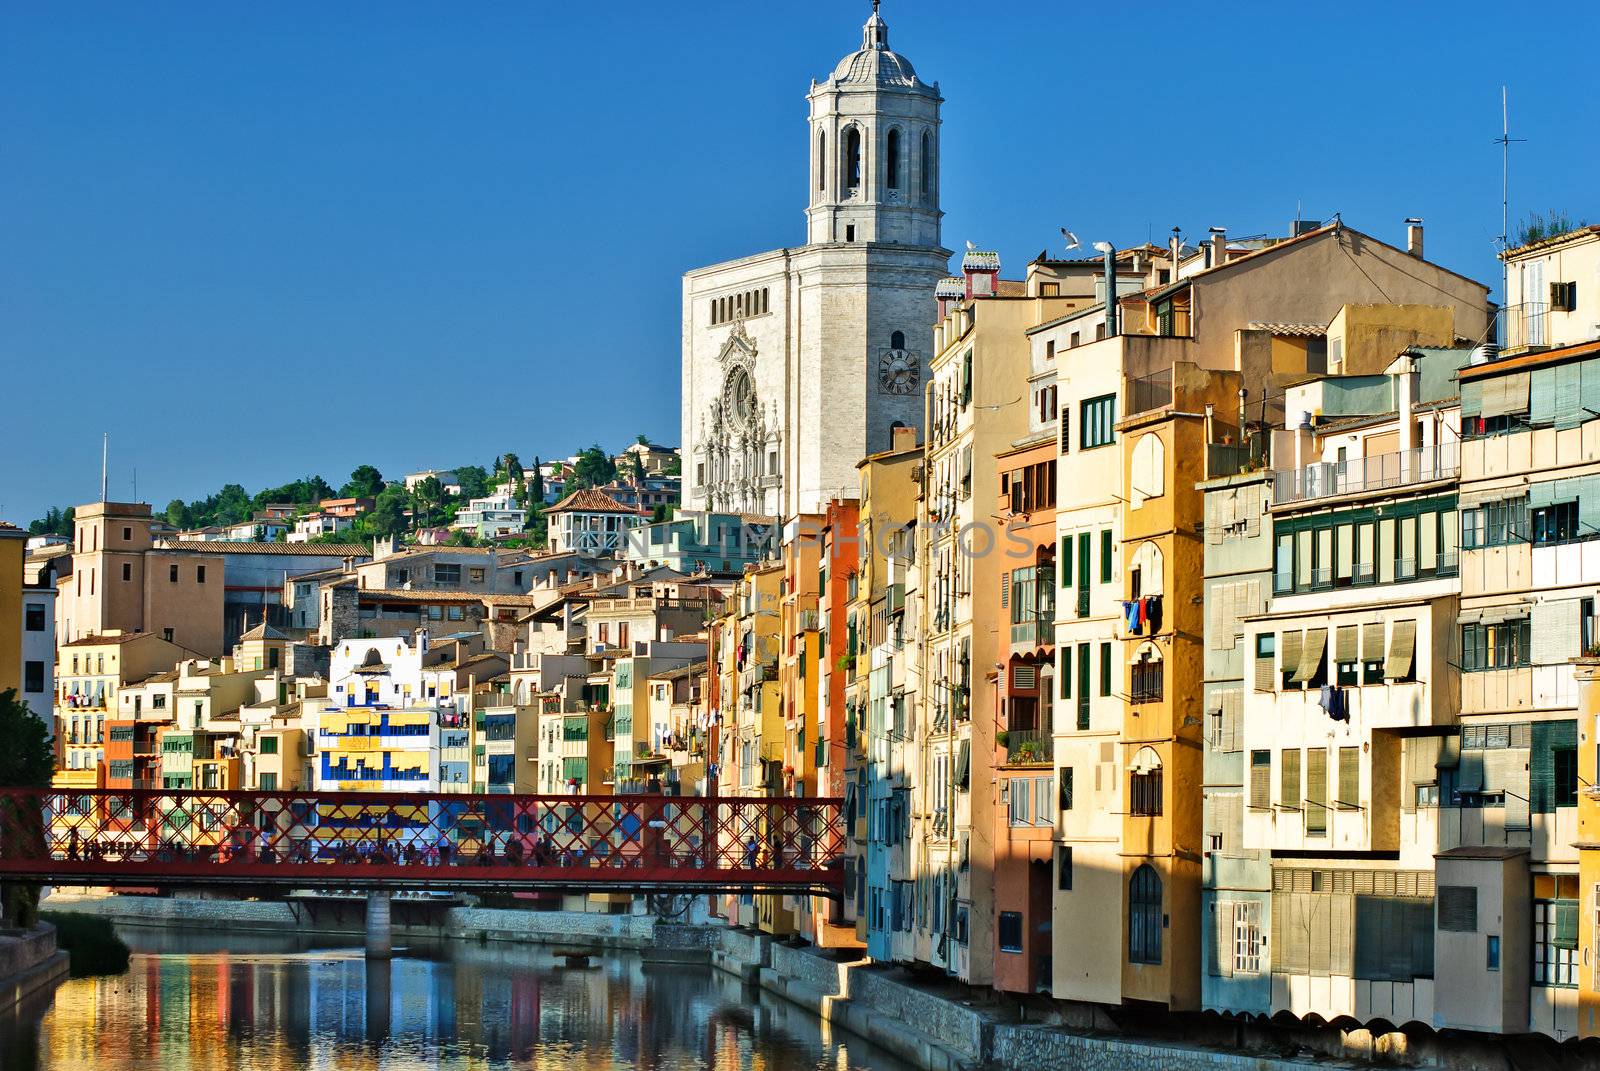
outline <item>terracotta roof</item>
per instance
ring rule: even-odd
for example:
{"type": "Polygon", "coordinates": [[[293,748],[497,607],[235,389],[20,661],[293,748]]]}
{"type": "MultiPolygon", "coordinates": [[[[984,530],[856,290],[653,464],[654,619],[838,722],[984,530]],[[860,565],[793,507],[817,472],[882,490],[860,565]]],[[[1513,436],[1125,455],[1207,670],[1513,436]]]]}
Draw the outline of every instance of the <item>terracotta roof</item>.
{"type": "Polygon", "coordinates": [[[1323,325],[1304,323],[1292,323],[1252,321],[1247,326],[1253,330],[1263,330],[1280,337],[1321,337],[1326,335],[1328,329],[1323,325]]]}
{"type": "Polygon", "coordinates": [[[272,555],[370,558],[372,552],[364,545],[258,542],[184,541],[176,546],[166,542],[160,549],[216,554],[259,554],[272,555]]]}
{"type": "Polygon", "coordinates": [[[459,603],[482,602],[487,596],[479,593],[456,591],[433,591],[398,589],[358,589],[359,600],[367,601],[407,602],[422,604],[433,602],[455,602],[459,603]]]}
{"type": "Polygon", "coordinates": [[[154,637],[155,633],[144,633],[124,633],[120,635],[92,635],[60,645],[67,647],[117,645],[124,644],[146,638],[154,637]]]}
{"type": "Polygon", "coordinates": [[[571,493],[545,511],[547,515],[551,513],[572,511],[621,513],[641,515],[651,513],[647,510],[624,505],[611,496],[597,490],[585,488],[571,493]]]}
{"type": "Polygon", "coordinates": [[[285,632],[263,621],[241,635],[240,640],[264,639],[269,640],[286,640],[290,638],[285,632]]]}

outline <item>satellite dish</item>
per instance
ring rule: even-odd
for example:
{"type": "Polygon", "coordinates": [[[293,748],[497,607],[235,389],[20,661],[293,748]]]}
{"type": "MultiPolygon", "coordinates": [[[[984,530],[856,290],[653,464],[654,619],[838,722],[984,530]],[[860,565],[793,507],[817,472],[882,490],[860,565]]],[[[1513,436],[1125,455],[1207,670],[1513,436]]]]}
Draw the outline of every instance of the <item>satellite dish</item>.
{"type": "Polygon", "coordinates": [[[1077,236],[1069,230],[1063,227],[1060,230],[1061,235],[1066,239],[1066,249],[1070,251],[1079,248],[1080,242],[1077,236]]]}

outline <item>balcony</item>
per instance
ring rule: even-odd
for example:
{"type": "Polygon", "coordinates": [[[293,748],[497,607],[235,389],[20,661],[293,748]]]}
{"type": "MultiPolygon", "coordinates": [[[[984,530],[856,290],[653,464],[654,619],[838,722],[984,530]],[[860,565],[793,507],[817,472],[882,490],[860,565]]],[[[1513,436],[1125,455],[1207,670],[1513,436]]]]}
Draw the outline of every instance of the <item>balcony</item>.
{"type": "Polygon", "coordinates": [[[1296,470],[1280,470],[1274,473],[1273,501],[1275,506],[1347,495],[1377,492],[1460,477],[1460,443],[1454,441],[1340,462],[1321,462],[1296,470]]]}
{"type": "Polygon", "coordinates": [[[1167,407],[1173,403],[1173,373],[1171,367],[1144,377],[1127,379],[1125,390],[1125,413],[1130,416],[1167,407]]]}
{"type": "Polygon", "coordinates": [[[1549,303],[1541,301],[1534,301],[1505,307],[1500,312],[1501,346],[1504,351],[1519,351],[1544,348],[1549,345],[1548,324],[1549,303]]]}
{"type": "Polygon", "coordinates": [[[1011,624],[1011,645],[1013,649],[1025,649],[1030,650],[1053,644],[1054,640],[1054,620],[1041,619],[1011,624]]]}
{"type": "Polygon", "coordinates": [[[1053,763],[1053,739],[1049,732],[1034,730],[1012,730],[1004,733],[1004,743],[1007,765],[1049,765],[1053,763]]]}

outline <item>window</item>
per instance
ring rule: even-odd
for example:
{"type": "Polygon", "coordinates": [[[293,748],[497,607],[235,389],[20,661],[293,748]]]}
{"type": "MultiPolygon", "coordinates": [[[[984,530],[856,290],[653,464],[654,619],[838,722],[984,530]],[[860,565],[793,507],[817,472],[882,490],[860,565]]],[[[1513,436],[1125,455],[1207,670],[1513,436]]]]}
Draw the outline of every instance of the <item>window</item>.
{"type": "Polygon", "coordinates": [[[1132,666],[1132,683],[1131,700],[1135,703],[1160,701],[1163,697],[1163,662],[1153,648],[1146,648],[1132,666]]]}
{"type": "Polygon", "coordinates": [[[203,565],[198,565],[196,571],[196,576],[197,582],[202,584],[206,582],[206,567],[203,565]]]}
{"type": "Polygon", "coordinates": [[[131,581],[132,577],[132,572],[131,563],[123,563],[121,568],[122,580],[125,582],[131,581]]]}
{"type": "Polygon", "coordinates": [[[1068,846],[1062,846],[1057,848],[1058,889],[1062,891],[1072,891],[1072,848],[1068,846]]]}
{"type": "Polygon", "coordinates": [[[846,191],[855,191],[861,184],[861,133],[858,127],[852,126],[847,129],[843,140],[841,164],[846,191]]]}
{"type": "Polygon", "coordinates": [[[262,755],[274,755],[278,754],[278,738],[273,736],[262,736],[259,742],[259,753],[262,755]]]}
{"type": "Polygon", "coordinates": [[[26,606],[25,617],[25,627],[27,631],[35,632],[44,631],[46,626],[46,614],[45,607],[41,604],[31,603],[26,606]]]}
{"type": "Polygon", "coordinates": [[[1099,693],[1101,697],[1109,697],[1112,692],[1112,643],[1103,641],[1100,645],[1100,682],[1099,693]]]}
{"type": "Polygon", "coordinates": [[[1141,773],[1135,772],[1130,775],[1130,812],[1136,816],[1159,816],[1163,813],[1162,802],[1162,769],[1158,767],[1153,770],[1141,773]]]}
{"type": "Polygon", "coordinates": [[[454,584],[460,582],[462,574],[460,564],[436,563],[433,568],[434,578],[435,583],[445,583],[454,584]]]}
{"type": "Polygon", "coordinates": [[[1256,635],[1255,646],[1255,661],[1254,686],[1257,691],[1276,691],[1276,634],[1265,633],[1256,635]]]}
{"type": "Polygon", "coordinates": [[[827,154],[826,149],[826,132],[820,132],[818,136],[817,155],[817,187],[818,191],[826,189],[827,154]]]}
{"type": "Polygon", "coordinates": [[[1578,756],[1575,748],[1556,748],[1551,751],[1551,758],[1553,766],[1553,791],[1554,807],[1575,807],[1577,803],[1577,787],[1578,783],[1577,760],[1578,756]]]}
{"type": "Polygon", "coordinates": [[[278,777],[276,773],[261,773],[259,776],[259,790],[269,792],[278,790],[278,777]]]}
{"type": "MultiPolygon", "coordinates": [[[[1577,924],[1578,904],[1576,899],[1535,899],[1533,903],[1534,942],[1532,985],[1575,988],[1577,980],[1577,924]]],[[[1576,878],[1565,877],[1553,880],[1572,884],[1575,893],[1576,878]]],[[[1555,876],[1540,875],[1548,880],[1555,876]]]]}
{"type": "Polygon", "coordinates": [[[469,571],[469,579],[471,583],[480,584],[484,582],[485,574],[484,567],[472,567],[469,571]]]}
{"type": "Polygon", "coordinates": [[[930,194],[931,190],[933,166],[931,132],[924,131],[921,140],[921,150],[919,176],[920,190],[921,195],[926,199],[930,194]]]}
{"type": "Polygon", "coordinates": [[[905,336],[904,332],[898,330],[891,333],[891,349],[901,350],[905,348],[905,336]]]}
{"type": "Polygon", "coordinates": [[[1100,583],[1110,583],[1112,579],[1112,564],[1113,544],[1112,531],[1108,529],[1101,531],[1100,562],[1100,583]]]}
{"type": "Polygon", "coordinates": [[[132,528],[129,526],[124,526],[122,530],[122,537],[123,541],[131,541],[132,537],[132,528]]]}
{"type": "Polygon", "coordinates": [[[1163,920],[1162,909],[1162,885],[1160,877],[1151,865],[1143,864],[1134,871],[1129,881],[1129,914],[1128,961],[1137,964],[1158,964],[1162,962],[1161,953],[1163,920]]]}
{"type": "Polygon", "coordinates": [[[1006,953],[1019,953],[1023,952],[1022,941],[1022,915],[1018,912],[1001,911],[999,915],[998,932],[999,950],[1006,953]]]}
{"type": "Polygon", "coordinates": [[[174,583],[178,583],[178,574],[179,568],[177,564],[171,564],[169,567],[169,582],[174,583]]]}
{"type": "Polygon", "coordinates": [[[1115,408],[1115,395],[1106,395],[1081,401],[1080,425],[1081,447],[1087,449],[1109,445],[1114,439],[1113,427],[1115,408]]]}
{"type": "Polygon", "coordinates": [[[1074,767],[1063,767],[1058,770],[1058,804],[1060,810],[1067,811],[1073,809],[1074,779],[1074,767]]]}
{"type": "Polygon", "coordinates": [[[900,169],[901,155],[900,132],[895,129],[891,129],[887,137],[886,154],[886,187],[891,190],[897,190],[901,189],[900,169]]]}
{"type": "Polygon", "coordinates": [[[1531,643],[1531,625],[1529,617],[1499,622],[1466,624],[1462,626],[1461,669],[1469,672],[1524,667],[1530,665],[1531,643]]]}
{"type": "Polygon", "coordinates": [[[162,629],[163,639],[171,643],[174,639],[174,629],[171,627],[166,627],[162,629]]]}
{"type": "Polygon", "coordinates": [[[44,691],[45,665],[43,661],[31,660],[25,663],[24,672],[24,691],[37,693],[44,691]]]}
{"type": "Polygon", "coordinates": [[[1531,513],[1533,542],[1538,545],[1570,541],[1578,536],[1578,502],[1572,501],[1535,509],[1531,513]]]}
{"type": "Polygon", "coordinates": [[[1486,940],[1486,971],[1500,971],[1501,938],[1497,935],[1487,935],[1486,940]]]}

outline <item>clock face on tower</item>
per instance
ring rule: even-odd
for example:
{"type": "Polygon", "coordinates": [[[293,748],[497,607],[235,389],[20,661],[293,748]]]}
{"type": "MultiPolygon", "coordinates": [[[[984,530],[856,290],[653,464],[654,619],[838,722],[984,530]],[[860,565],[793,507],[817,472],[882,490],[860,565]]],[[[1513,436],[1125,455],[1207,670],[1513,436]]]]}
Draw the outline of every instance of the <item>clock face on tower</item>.
{"type": "Polygon", "coordinates": [[[920,378],[920,364],[916,355],[903,349],[891,349],[882,355],[879,366],[880,389],[886,393],[894,395],[910,395],[918,389],[920,378]]]}

